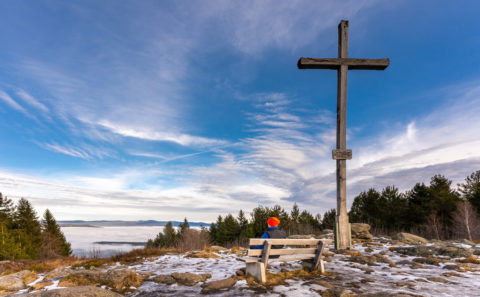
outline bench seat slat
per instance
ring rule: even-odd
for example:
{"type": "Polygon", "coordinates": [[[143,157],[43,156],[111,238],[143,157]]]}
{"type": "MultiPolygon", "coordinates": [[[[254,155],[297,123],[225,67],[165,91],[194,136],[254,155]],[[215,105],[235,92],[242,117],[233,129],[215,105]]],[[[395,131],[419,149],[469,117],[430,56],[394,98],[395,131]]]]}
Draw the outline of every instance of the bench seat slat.
{"type": "MultiPolygon", "coordinates": [[[[316,250],[316,248],[293,248],[291,249],[271,249],[270,251],[270,255],[285,255],[304,254],[314,254],[316,250]]],[[[248,256],[261,256],[263,251],[262,249],[249,249],[247,255],[248,256]]]]}
{"type": "MultiPolygon", "coordinates": [[[[282,256],[278,258],[270,258],[269,257],[268,262],[289,261],[303,260],[314,259],[315,255],[314,254],[304,255],[296,254],[298,255],[288,256],[282,256]]],[[[243,257],[245,258],[241,258],[241,260],[247,263],[261,262],[261,258],[255,257],[243,257]]]]}

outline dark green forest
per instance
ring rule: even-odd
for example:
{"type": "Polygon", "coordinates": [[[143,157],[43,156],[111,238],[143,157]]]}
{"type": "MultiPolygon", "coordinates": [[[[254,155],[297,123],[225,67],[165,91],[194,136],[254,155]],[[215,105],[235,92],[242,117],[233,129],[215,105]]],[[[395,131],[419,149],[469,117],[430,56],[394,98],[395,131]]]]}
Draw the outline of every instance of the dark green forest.
{"type": "Polygon", "coordinates": [[[41,221],[34,209],[28,200],[23,198],[19,200],[17,205],[13,204],[12,200],[5,197],[0,192],[0,260],[35,259],[41,259],[62,257],[71,255],[72,251],[70,246],[52,214],[47,208],[41,221]]]}
{"type": "Polygon", "coordinates": [[[389,186],[379,191],[373,188],[359,194],[354,200],[349,214],[351,222],[362,222],[370,224],[374,230],[387,234],[399,231],[406,231],[418,234],[428,238],[439,239],[466,238],[471,240],[480,238],[480,171],[477,171],[466,177],[465,182],[457,185],[457,189],[452,187],[452,181],[441,175],[436,175],[432,177],[429,184],[417,183],[412,189],[402,193],[394,186],[389,186]]]}

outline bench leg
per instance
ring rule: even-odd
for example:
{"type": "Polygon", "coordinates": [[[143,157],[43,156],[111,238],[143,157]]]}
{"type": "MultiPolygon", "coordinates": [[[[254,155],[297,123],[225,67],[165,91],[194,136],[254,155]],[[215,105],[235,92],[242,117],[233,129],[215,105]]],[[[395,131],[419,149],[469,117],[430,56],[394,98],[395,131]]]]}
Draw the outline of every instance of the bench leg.
{"type": "Polygon", "coordinates": [[[321,259],[318,267],[319,270],[322,274],[325,273],[324,261],[322,260],[321,259]]]}
{"type": "Polygon", "coordinates": [[[260,262],[255,262],[257,263],[246,263],[246,272],[247,276],[249,274],[255,278],[258,282],[265,283],[266,281],[266,275],[265,264],[260,262]]]}
{"type": "MultiPolygon", "coordinates": [[[[311,261],[302,261],[302,267],[304,268],[308,268],[311,272],[313,266],[311,261]]],[[[324,261],[320,259],[319,264],[317,269],[323,274],[325,272],[324,261]]]]}

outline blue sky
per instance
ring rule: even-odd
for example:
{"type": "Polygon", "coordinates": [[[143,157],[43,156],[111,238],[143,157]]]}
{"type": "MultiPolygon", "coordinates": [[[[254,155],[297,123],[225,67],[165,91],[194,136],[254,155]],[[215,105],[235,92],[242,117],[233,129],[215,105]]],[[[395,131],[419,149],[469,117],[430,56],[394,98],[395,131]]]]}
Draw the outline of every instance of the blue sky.
{"type": "Polygon", "coordinates": [[[360,58],[390,58],[390,66],[384,71],[350,71],[348,75],[348,147],[352,149],[354,158],[347,164],[349,204],[361,190],[395,185],[404,191],[440,172],[457,183],[480,168],[480,37],[480,26],[476,20],[480,5],[474,1],[463,1],[461,5],[451,1],[213,1],[0,1],[0,192],[14,199],[29,198],[40,213],[47,207],[60,219],[181,219],[185,217],[195,221],[213,221],[218,214],[237,213],[239,209],[251,210],[254,206],[279,204],[289,209],[294,202],[314,213],[321,213],[335,206],[335,161],[331,160],[331,150],[335,147],[336,72],[327,70],[297,70],[296,63],[299,57],[337,57],[337,25],[342,18],[350,21],[349,56],[360,58]]]}

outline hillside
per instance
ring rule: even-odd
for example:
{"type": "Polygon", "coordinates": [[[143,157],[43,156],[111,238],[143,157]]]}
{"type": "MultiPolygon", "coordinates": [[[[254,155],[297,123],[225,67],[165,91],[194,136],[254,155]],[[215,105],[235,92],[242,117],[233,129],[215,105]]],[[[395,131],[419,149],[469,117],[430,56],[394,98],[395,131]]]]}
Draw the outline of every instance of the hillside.
{"type": "MultiPolygon", "coordinates": [[[[38,273],[25,271],[0,277],[0,287],[7,288],[5,278],[17,284],[15,292],[23,296],[77,296],[95,291],[96,296],[122,296],[139,297],[162,296],[198,296],[199,294],[217,296],[410,296],[477,296],[480,285],[480,244],[465,241],[436,241],[419,244],[409,244],[407,237],[403,242],[386,237],[375,237],[371,240],[356,240],[352,249],[335,252],[332,248],[326,257],[326,273],[322,275],[302,270],[300,262],[272,263],[269,269],[268,282],[264,285],[256,283],[253,279],[244,275],[244,263],[239,260],[243,252],[242,248],[227,249],[219,247],[213,247],[207,251],[182,253],[164,251],[159,254],[144,255],[143,259],[133,255],[101,260],[95,259],[68,267],[58,268],[54,271],[38,273]],[[62,291],[65,295],[52,295],[62,291]],[[103,286],[104,290],[91,286],[103,286]],[[60,287],[69,287],[57,291],[60,287]]],[[[4,291],[3,295],[14,293],[4,291]]]]}

